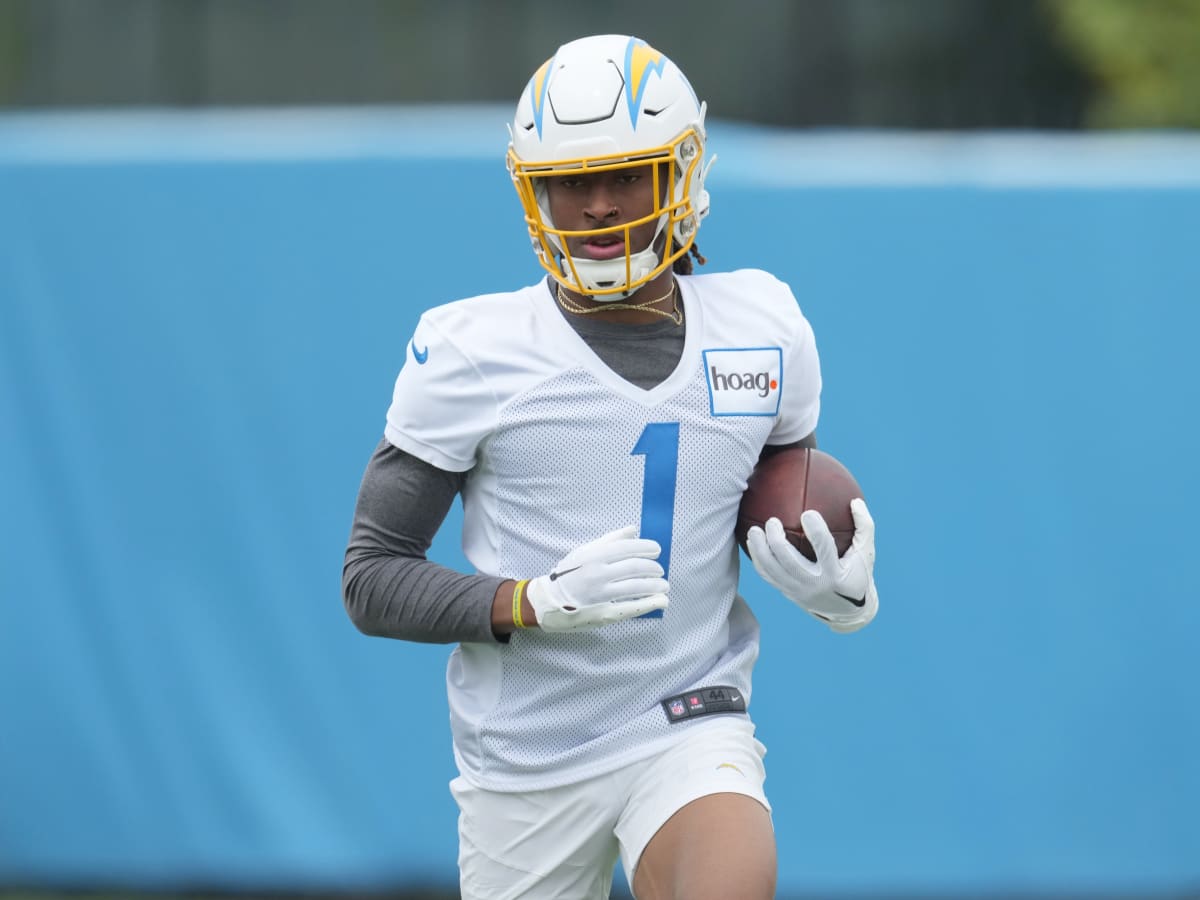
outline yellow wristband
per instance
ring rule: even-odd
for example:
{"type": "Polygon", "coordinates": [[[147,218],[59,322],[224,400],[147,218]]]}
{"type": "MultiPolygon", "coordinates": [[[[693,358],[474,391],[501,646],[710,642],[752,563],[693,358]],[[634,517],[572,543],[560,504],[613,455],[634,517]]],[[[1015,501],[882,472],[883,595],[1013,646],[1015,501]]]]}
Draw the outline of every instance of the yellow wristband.
{"type": "Polygon", "coordinates": [[[522,580],[517,582],[513,590],[513,608],[512,615],[513,621],[516,627],[522,629],[528,628],[523,621],[521,609],[524,591],[529,580],[522,580]]]}

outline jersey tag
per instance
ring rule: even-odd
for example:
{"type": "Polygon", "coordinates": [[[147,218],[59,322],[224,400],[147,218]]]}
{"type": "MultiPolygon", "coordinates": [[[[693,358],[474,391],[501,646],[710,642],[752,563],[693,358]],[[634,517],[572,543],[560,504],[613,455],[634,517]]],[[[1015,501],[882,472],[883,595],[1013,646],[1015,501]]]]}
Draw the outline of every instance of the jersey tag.
{"type": "Polygon", "coordinates": [[[710,414],[714,416],[778,416],[783,382],[782,351],[780,347],[709,349],[702,351],[710,401],[710,414]]]}
{"type": "Polygon", "coordinates": [[[726,686],[711,686],[667,698],[661,701],[669,722],[673,724],[702,716],[723,713],[746,713],[746,703],[741,691],[737,688],[726,686]]]}

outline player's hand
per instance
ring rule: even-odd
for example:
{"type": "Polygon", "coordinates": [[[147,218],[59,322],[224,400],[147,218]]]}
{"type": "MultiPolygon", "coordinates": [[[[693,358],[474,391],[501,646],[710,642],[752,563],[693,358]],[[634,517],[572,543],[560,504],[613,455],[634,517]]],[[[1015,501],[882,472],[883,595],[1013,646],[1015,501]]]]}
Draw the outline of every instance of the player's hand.
{"type": "Polygon", "coordinates": [[[531,580],[526,588],[526,595],[536,614],[538,625],[547,632],[560,632],[594,628],[642,615],[667,606],[669,588],[662,566],[656,561],[662,550],[656,541],[638,538],[636,526],[626,526],[585,544],[568,553],[550,573],[531,580]]]}
{"type": "Polygon", "coordinates": [[[851,545],[839,560],[834,539],[820,513],[810,509],[801,514],[801,524],[816,554],[816,562],[810,561],[788,542],[782,523],[776,518],[769,519],[763,527],[751,527],[746,538],[750,557],[761,577],[806,611],[825,622],[835,631],[845,633],[859,630],[873,619],[878,609],[878,599],[873,577],[875,556],[874,524],[863,499],[856,499],[850,502],[856,530],[851,545]]]}

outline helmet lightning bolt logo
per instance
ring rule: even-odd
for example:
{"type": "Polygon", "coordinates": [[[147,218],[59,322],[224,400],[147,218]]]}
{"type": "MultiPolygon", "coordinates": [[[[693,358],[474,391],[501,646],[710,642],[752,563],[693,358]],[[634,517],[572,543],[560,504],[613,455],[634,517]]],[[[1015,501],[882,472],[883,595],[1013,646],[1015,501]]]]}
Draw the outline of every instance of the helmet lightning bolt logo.
{"type": "Polygon", "coordinates": [[[530,94],[533,107],[534,119],[538,136],[541,139],[543,127],[543,119],[548,91],[551,71],[555,57],[551,57],[535,73],[530,82],[530,94]]]}
{"type": "Polygon", "coordinates": [[[645,90],[652,72],[661,77],[667,60],[663,54],[639,39],[631,39],[627,48],[625,58],[625,86],[627,103],[633,127],[636,131],[637,116],[645,95],[645,90]]]}

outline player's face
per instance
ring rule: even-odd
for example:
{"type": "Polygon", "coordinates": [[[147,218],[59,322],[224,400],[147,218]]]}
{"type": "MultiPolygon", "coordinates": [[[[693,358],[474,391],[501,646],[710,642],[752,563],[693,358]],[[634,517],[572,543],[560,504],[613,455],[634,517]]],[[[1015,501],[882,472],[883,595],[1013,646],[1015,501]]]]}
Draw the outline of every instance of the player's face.
{"type": "Polygon", "coordinates": [[[628,251],[634,253],[644,250],[653,238],[656,227],[655,213],[656,209],[653,167],[649,164],[639,167],[592,173],[566,173],[547,178],[547,196],[551,217],[556,228],[572,231],[596,230],[626,224],[645,217],[651,217],[648,221],[630,229],[630,246],[626,249],[624,230],[617,230],[598,235],[567,238],[567,251],[572,257],[605,260],[623,256],[628,251]]]}

